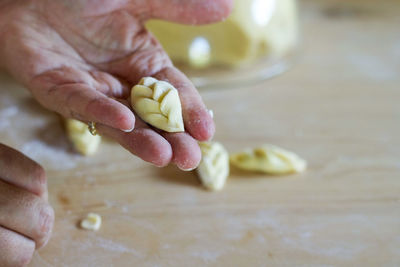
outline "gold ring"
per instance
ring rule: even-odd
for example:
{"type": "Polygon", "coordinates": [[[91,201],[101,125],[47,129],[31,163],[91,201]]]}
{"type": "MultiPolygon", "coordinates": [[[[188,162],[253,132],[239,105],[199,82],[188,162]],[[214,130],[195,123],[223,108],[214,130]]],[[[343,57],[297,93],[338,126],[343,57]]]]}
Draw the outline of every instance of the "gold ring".
{"type": "Polygon", "coordinates": [[[88,129],[90,133],[94,136],[96,136],[98,134],[96,129],[96,125],[95,122],[89,122],[88,125],[88,129]]]}

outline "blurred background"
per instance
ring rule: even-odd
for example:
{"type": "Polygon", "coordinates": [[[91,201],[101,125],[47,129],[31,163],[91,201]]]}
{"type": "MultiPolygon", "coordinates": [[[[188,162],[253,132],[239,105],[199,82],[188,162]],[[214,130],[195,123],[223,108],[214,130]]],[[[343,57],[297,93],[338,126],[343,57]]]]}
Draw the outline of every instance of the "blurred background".
{"type": "Polygon", "coordinates": [[[236,0],[232,13],[226,21],[212,25],[202,26],[188,26],[159,21],[152,21],[147,24],[147,28],[155,34],[176,64],[189,75],[198,87],[214,87],[226,85],[232,86],[247,83],[252,83],[269,78],[283,71],[288,67],[289,63],[299,44],[299,29],[298,10],[296,0],[282,0],[278,1],[272,0],[236,0]]]}
{"type": "MultiPolygon", "coordinates": [[[[231,15],[226,21],[216,24],[198,27],[194,26],[185,26],[167,22],[157,21],[152,21],[147,24],[148,29],[155,34],[176,64],[189,75],[198,87],[235,86],[252,83],[272,77],[288,69],[298,57],[305,54],[309,56],[307,49],[311,46],[317,46],[311,42],[325,42],[324,47],[330,50],[329,54],[344,52],[343,57],[349,60],[348,64],[366,65],[375,66],[374,76],[390,67],[383,67],[384,63],[373,62],[373,54],[393,53],[398,59],[398,35],[393,32],[392,41],[388,35],[391,29],[386,29],[385,23],[392,22],[389,27],[396,27],[399,11],[397,5],[398,1],[330,1],[326,0],[318,2],[318,7],[310,1],[282,0],[235,0],[235,6],[231,15]],[[372,43],[382,44],[382,48],[370,51],[372,43]],[[357,46],[364,48],[353,50],[357,46]],[[303,15],[300,20],[299,11],[303,15]],[[373,39],[368,42],[368,38],[373,39]]],[[[316,51],[312,51],[313,56],[318,55],[322,60],[329,55],[322,55],[316,51]]]]}

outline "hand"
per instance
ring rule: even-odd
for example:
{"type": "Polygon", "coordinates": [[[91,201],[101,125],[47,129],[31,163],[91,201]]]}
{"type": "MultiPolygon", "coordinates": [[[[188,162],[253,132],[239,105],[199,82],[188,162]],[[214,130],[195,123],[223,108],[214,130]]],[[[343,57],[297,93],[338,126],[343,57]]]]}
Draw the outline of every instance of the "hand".
{"type": "Polygon", "coordinates": [[[169,58],[158,42],[144,27],[144,23],[147,19],[154,18],[190,24],[197,24],[214,22],[227,17],[232,6],[232,0],[128,0],[105,1],[79,0],[75,1],[61,0],[42,0],[26,1],[4,1],[0,6],[0,56],[3,60],[4,67],[26,86],[42,105],[67,117],[71,117],[86,122],[95,121],[99,132],[114,139],[131,152],[145,160],[159,166],[167,165],[171,161],[182,169],[195,168],[202,157],[196,140],[203,141],[210,139],[215,131],[214,123],[194,86],[182,73],[173,66],[169,58]],[[155,131],[142,121],[126,106],[131,86],[135,84],[144,76],[151,76],[170,82],[179,90],[182,104],[186,132],[173,134],[155,131]]]}
{"type": "Polygon", "coordinates": [[[32,257],[34,250],[44,246],[49,241],[54,220],[54,212],[47,200],[47,192],[46,177],[42,167],[17,151],[4,145],[0,144],[0,266],[23,266],[28,264],[32,257]]]}

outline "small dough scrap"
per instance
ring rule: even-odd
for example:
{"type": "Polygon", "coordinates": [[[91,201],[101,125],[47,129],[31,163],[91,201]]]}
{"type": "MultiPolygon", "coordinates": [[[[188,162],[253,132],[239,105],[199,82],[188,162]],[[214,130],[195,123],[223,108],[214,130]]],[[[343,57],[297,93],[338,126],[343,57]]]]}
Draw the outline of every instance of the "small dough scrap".
{"type": "Polygon", "coordinates": [[[102,221],[101,216],[97,214],[93,213],[89,213],[86,218],[82,220],[80,224],[81,228],[87,230],[91,230],[96,231],[100,229],[102,221]]]}
{"type": "Polygon", "coordinates": [[[257,171],[267,173],[267,174],[278,175],[303,172],[306,169],[307,165],[306,161],[302,159],[297,155],[292,152],[286,150],[270,144],[266,144],[257,148],[239,153],[233,154],[230,157],[230,161],[232,165],[240,169],[251,171],[257,171]]]}
{"type": "Polygon", "coordinates": [[[101,137],[98,135],[94,136],[90,133],[88,129],[88,125],[84,123],[77,120],[71,119],[66,119],[65,122],[67,134],[74,147],[77,151],[83,155],[87,156],[92,155],[96,152],[101,142],[101,137]]]}
{"type": "Polygon", "coordinates": [[[163,81],[158,81],[157,79],[150,77],[146,77],[141,79],[138,85],[136,85],[132,88],[131,95],[131,104],[134,111],[146,122],[157,128],[161,129],[168,132],[184,132],[184,126],[182,114],[182,109],[178,91],[174,86],[167,82],[163,81]]]}
{"type": "Polygon", "coordinates": [[[225,148],[220,143],[216,142],[205,142],[199,143],[202,153],[202,159],[197,169],[197,173],[204,187],[210,190],[214,191],[221,190],[224,186],[226,181],[229,174],[229,155],[225,148]]]}

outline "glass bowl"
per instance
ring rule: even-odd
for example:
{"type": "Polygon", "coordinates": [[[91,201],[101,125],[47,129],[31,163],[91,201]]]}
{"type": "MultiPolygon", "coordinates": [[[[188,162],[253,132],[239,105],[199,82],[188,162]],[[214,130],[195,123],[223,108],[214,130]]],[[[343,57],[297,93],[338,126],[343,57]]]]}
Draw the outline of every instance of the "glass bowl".
{"type": "Polygon", "coordinates": [[[148,22],[146,26],[158,39],[170,56],[176,66],[186,73],[196,86],[202,88],[229,87],[256,82],[270,78],[283,72],[290,66],[298,44],[299,37],[297,9],[296,0],[236,0],[232,13],[225,21],[214,24],[199,26],[182,25],[169,22],[153,20],[148,22]]]}

